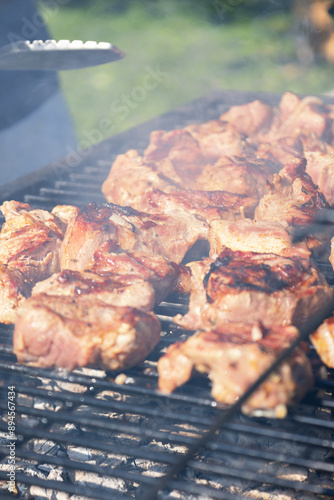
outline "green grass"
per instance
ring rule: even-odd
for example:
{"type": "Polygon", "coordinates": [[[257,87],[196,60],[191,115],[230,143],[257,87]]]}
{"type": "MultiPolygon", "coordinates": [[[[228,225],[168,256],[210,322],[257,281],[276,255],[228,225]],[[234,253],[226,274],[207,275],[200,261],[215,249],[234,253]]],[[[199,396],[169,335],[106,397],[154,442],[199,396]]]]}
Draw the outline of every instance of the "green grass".
{"type": "Polygon", "coordinates": [[[125,59],[111,64],[87,69],[65,72],[60,75],[62,86],[81,138],[92,129],[101,128],[101,120],[107,119],[114,125],[106,132],[106,136],[122,131],[190,100],[204,95],[214,89],[226,89],[272,91],[282,91],[290,90],[300,93],[322,93],[334,89],[334,67],[327,65],[317,65],[305,67],[299,63],[296,54],[296,44],[291,16],[283,11],[264,17],[243,18],[229,23],[214,24],[197,10],[173,0],[160,4],[158,15],[152,14],[144,3],[134,2],[125,11],[118,13],[108,12],[106,1],[97,1],[91,6],[71,7],[71,3],[59,9],[56,15],[50,15],[45,11],[45,18],[54,38],[108,41],[116,45],[126,53],[125,59]],[[164,75],[153,90],[142,90],[149,67],[153,69],[160,68],[164,75]],[[119,111],[122,104],[123,112],[119,111]]]}

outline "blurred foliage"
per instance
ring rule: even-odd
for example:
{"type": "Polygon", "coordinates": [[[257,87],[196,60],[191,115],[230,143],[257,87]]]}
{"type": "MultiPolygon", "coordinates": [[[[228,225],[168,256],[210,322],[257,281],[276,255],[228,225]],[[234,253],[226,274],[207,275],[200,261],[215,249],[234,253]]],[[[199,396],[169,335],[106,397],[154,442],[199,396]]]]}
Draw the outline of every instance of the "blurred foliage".
{"type": "MultiPolygon", "coordinates": [[[[192,10],[194,14],[206,19],[214,23],[220,23],[232,21],[241,18],[257,15],[265,16],[274,12],[290,9],[292,0],[197,0],[178,0],[177,2],[179,11],[187,11],[192,10]]],[[[100,14],[121,14],[126,12],[136,4],[145,10],[148,16],[157,18],[161,18],[169,14],[170,10],[175,8],[173,1],[161,0],[69,0],[64,5],[65,8],[89,8],[100,14]]],[[[54,0],[40,0],[46,4],[54,2],[54,0]]]]}

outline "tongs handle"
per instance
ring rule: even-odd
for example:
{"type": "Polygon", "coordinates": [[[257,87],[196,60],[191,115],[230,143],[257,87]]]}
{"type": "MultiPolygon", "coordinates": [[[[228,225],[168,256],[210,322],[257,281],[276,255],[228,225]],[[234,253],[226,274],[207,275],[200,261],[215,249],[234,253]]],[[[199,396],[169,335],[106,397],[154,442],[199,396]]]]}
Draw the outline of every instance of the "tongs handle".
{"type": "Polygon", "coordinates": [[[125,54],[119,49],[110,43],[90,41],[85,42],[78,40],[71,41],[67,40],[62,40],[58,41],[52,40],[36,40],[32,42],[26,41],[19,41],[5,46],[0,49],[0,70],[50,70],[54,71],[78,69],[108,63],[123,58],[125,54]]]}

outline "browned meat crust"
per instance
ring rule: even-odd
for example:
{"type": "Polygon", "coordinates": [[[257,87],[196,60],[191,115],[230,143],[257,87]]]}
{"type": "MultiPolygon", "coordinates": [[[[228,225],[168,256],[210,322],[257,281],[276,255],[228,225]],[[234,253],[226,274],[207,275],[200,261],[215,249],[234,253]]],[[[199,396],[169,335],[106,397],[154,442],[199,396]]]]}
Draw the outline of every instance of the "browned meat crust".
{"type": "Polygon", "coordinates": [[[255,220],[268,220],[281,222],[285,222],[291,226],[298,225],[307,225],[311,223],[318,212],[324,208],[330,208],[324,196],[315,185],[310,176],[305,172],[306,163],[306,159],[294,159],[287,164],[277,175],[274,175],[274,179],[270,186],[270,192],[264,195],[255,211],[255,220]]]}
{"type": "Polygon", "coordinates": [[[323,363],[330,368],[334,368],[334,316],[329,318],[325,319],[323,323],[319,326],[317,330],[310,335],[310,339],[323,363]]]}
{"type": "Polygon", "coordinates": [[[288,230],[288,225],[277,221],[265,220],[258,221],[245,218],[236,221],[220,220],[211,221],[209,230],[210,256],[215,258],[227,247],[234,251],[248,251],[260,253],[272,253],[285,256],[294,255],[298,255],[302,258],[309,258],[311,253],[309,247],[303,242],[297,245],[293,245],[291,236],[288,230]]]}
{"type": "Polygon", "coordinates": [[[251,252],[234,252],[226,248],[216,260],[208,259],[190,265],[192,272],[192,291],[190,297],[189,312],[184,316],[178,315],[174,319],[178,324],[189,330],[204,329],[209,330],[218,329],[227,322],[239,322],[252,323],[261,322],[267,327],[280,324],[300,326],[305,325],[310,317],[317,311],[319,304],[332,304],[334,299],[333,291],[324,278],[308,259],[302,259],[298,256],[289,258],[272,254],[263,254],[251,252]]]}
{"type": "Polygon", "coordinates": [[[150,143],[144,153],[144,162],[150,165],[155,165],[159,171],[174,181],[184,183],[187,187],[199,173],[206,160],[202,153],[197,140],[186,130],[174,130],[167,132],[161,130],[151,132],[150,143]]]}
{"type": "Polygon", "coordinates": [[[143,203],[143,197],[147,190],[151,188],[156,188],[167,192],[173,185],[173,181],[166,177],[153,166],[147,165],[137,151],[130,150],[126,153],[118,156],[114,162],[107,178],[102,185],[102,192],[108,202],[114,203],[123,206],[130,206],[141,211],[143,203]]]}
{"type": "Polygon", "coordinates": [[[312,152],[306,152],[305,157],[307,161],[306,167],[306,171],[310,176],[315,185],[317,185],[320,190],[324,195],[328,204],[332,206],[334,205],[334,154],[328,154],[317,151],[312,152]]]}
{"type": "Polygon", "coordinates": [[[197,188],[210,191],[219,190],[224,190],[229,192],[251,197],[258,200],[267,192],[267,183],[273,179],[273,175],[279,168],[272,162],[251,156],[232,156],[228,157],[224,156],[219,158],[215,164],[209,164],[204,167],[201,174],[197,177],[196,184],[197,188]]]}
{"type": "Polygon", "coordinates": [[[17,307],[30,293],[34,283],[44,279],[60,269],[60,248],[66,227],[66,223],[53,214],[43,210],[34,210],[27,204],[14,201],[6,202],[0,207],[6,219],[2,227],[0,235],[0,286],[1,290],[0,299],[0,322],[8,324],[15,321],[17,307]]]}
{"type": "MultiPolygon", "coordinates": [[[[259,197],[249,196],[248,191],[253,194],[257,191],[249,187],[246,194],[235,194],[227,181],[225,192],[222,187],[224,183],[215,182],[216,187],[208,191],[182,188],[182,180],[178,177],[175,182],[156,170],[156,166],[146,165],[136,151],[130,151],[125,155],[120,155],[116,160],[102,188],[103,193],[107,201],[124,206],[130,206],[137,210],[157,214],[172,212],[190,213],[202,217],[208,221],[219,218],[234,219],[245,215],[252,216],[259,197]],[[131,177],[131,184],[128,183],[131,177]]],[[[245,175],[243,170],[239,177],[245,175]]],[[[257,179],[253,178],[253,186],[257,179]]]]}
{"type": "Polygon", "coordinates": [[[35,285],[32,291],[32,295],[36,296],[43,293],[47,295],[61,297],[71,297],[76,300],[80,297],[84,296],[102,303],[117,306],[126,306],[135,307],[144,311],[148,311],[153,309],[155,301],[155,295],[153,287],[148,281],[136,276],[115,274],[113,273],[98,274],[88,271],[77,271],[65,270],[60,273],[55,273],[49,278],[35,285]]]}
{"type": "MultiPolygon", "coordinates": [[[[268,330],[257,324],[253,325],[231,323],[223,325],[219,331],[211,331],[199,332],[187,339],[184,343],[178,342],[168,348],[166,354],[158,361],[159,389],[165,393],[169,393],[189,380],[193,372],[207,373],[212,382],[212,396],[221,403],[232,404],[244,393],[273,362],[277,357],[298,335],[297,328],[291,327],[275,326],[268,330]]],[[[300,348],[295,350],[292,356],[280,365],[279,369],[270,376],[251,397],[242,408],[245,413],[250,413],[256,410],[273,410],[277,416],[285,416],[285,407],[302,398],[313,383],[313,377],[310,362],[301,348],[300,348]]]]}
{"type": "Polygon", "coordinates": [[[111,239],[117,242],[123,250],[146,252],[147,255],[160,255],[176,263],[180,263],[189,249],[200,239],[207,239],[208,225],[204,220],[194,215],[187,213],[171,212],[167,214],[149,214],[137,211],[129,207],[121,207],[113,204],[105,205],[90,204],[81,211],[68,227],[62,248],[61,265],[63,269],[85,269],[90,267],[95,252],[100,248],[102,244],[111,239]]]}
{"type": "Polygon", "coordinates": [[[274,117],[273,108],[259,100],[256,100],[246,104],[230,107],[228,111],[220,116],[220,121],[226,122],[230,124],[241,134],[247,136],[251,136],[269,128],[274,117]]]}
{"type": "Polygon", "coordinates": [[[26,300],[20,308],[14,331],[14,352],[17,356],[19,362],[40,367],[59,367],[71,370],[77,367],[92,365],[111,370],[122,370],[141,363],[158,342],[160,337],[160,322],[154,315],[128,307],[117,307],[100,302],[95,297],[81,296],[77,299],[65,296],[51,296],[44,294],[39,294],[26,300]]]}
{"type": "Polygon", "coordinates": [[[155,302],[158,304],[170,293],[174,290],[179,273],[179,266],[165,258],[159,255],[151,255],[144,252],[136,251],[131,252],[122,250],[115,242],[110,240],[102,245],[99,250],[95,252],[90,270],[96,273],[104,275],[111,273],[116,273],[125,278],[148,281],[153,287],[155,294],[155,302]]]}
{"type": "MultiPolygon", "coordinates": [[[[188,132],[194,137],[199,145],[203,159],[203,163],[213,163],[223,156],[241,155],[247,152],[252,152],[253,150],[247,142],[243,133],[238,130],[234,125],[221,119],[219,120],[213,120],[205,123],[188,125],[185,129],[188,132]]],[[[188,179],[192,182],[193,182],[193,179],[188,179]]],[[[196,171],[199,173],[200,169],[196,171]]]]}
{"type": "Polygon", "coordinates": [[[211,191],[189,190],[178,189],[170,193],[166,193],[157,189],[150,189],[145,194],[143,206],[148,212],[155,213],[183,212],[199,216],[208,222],[217,219],[230,219],[234,220],[241,217],[253,215],[257,204],[257,199],[241,194],[234,194],[227,191],[211,191]]]}
{"type": "Polygon", "coordinates": [[[17,309],[22,302],[29,296],[34,285],[34,281],[23,273],[18,269],[13,268],[0,264],[0,322],[6,324],[10,324],[15,322],[17,311],[17,309]]]}

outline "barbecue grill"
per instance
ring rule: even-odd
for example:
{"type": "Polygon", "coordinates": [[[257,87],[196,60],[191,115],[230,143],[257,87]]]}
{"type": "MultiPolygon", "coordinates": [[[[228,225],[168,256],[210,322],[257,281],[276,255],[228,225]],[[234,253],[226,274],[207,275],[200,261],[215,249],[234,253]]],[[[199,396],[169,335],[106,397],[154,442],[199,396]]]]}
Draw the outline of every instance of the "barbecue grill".
{"type": "MultiPolygon", "coordinates": [[[[205,378],[195,378],[169,396],[157,393],[156,361],[167,346],[178,339],[185,339],[189,334],[171,322],[174,315],[187,310],[187,298],[175,294],[170,296],[155,309],[162,324],[162,340],[144,363],[121,374],[86,368],[69,373],[61,370],[47,370],[18,365],[11,349],[12,327],[0,326],[0,384],[1,388],[0,451],[0,493],[3,498],[14,498],[8,493],[7,484],[10,475],[8,428],[8,390],[15,393],[11,400],[15,405],[15,469],[16,493],[19,498],[48,499],[167,499],[317,499],[334,497],[334,427],[333,412],[334,371],[324,369],[314,351],[310,352],[316,378],[315,388],[282,420],[267,418],[265,414],[246,416],[236,410],[221,407],[211,397],[209,384],[205,378]],[[216,432],[206,435],[208,430],[217,428],[217,419],[222,424],[216,432]]],[[[97,145],[89,155],[82,154],[80,162],[75,166],[71,165],[68,158],[31,175],[0,188],[0,201],[15,199],[24,201],[37,208],[51,209],[56,204],[76,204],[80,206],[90,202],[104,202],[100,189],[115,156],[131,148],[142,150],[146,146],[151,130],[182,127],[189,123],[217,118],[230,104],[243,104],[258,97],[274,105],[279,101],[280,95],[236,92],[216,92],[97,145]]],[[[334,285],[334,276],[330,266],[322,263],[321,268],[330,283],[334,285]]]]}

